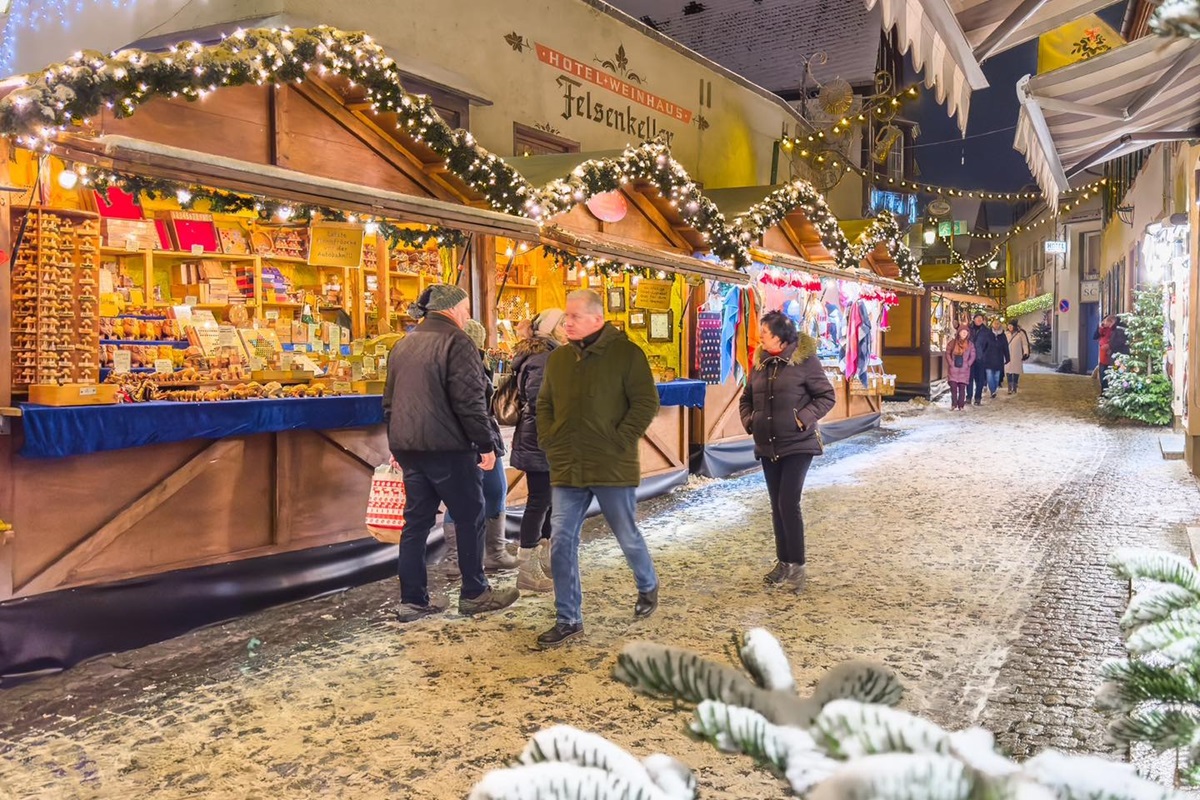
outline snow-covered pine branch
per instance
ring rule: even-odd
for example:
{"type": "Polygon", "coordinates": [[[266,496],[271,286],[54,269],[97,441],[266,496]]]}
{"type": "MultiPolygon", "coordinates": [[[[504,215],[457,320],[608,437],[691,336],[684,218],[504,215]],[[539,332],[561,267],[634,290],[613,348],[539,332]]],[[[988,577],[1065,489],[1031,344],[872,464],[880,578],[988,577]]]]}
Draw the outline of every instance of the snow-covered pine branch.
{"type": "Polygon", "coordinates": [[[854,700],[864,703],[891,706],[897,706],[903,697],[903,687],[895,671],[889,667],[872,662],[860,660],[850,660],[834,666],[818,681],[813,693],[813,698],[821,707],[834,700],[854,700]]]}
{"type": "Polygon", "coordinates": [[[1142,655],[1159,652],[1182,640],[1197,636],[1200,632],[1200,607],[1194,606],[1173,611],[1160,621],[1144,624],[1132,632],[1126,640],[1126,648],[1131,654],[1142,655]]]}
{"type": "Polygon", "coordinates": [[[741,662],[756,683],[764,689],[780,691],[795,691],[795,682],[790,663],[779,641],[765,629],[755,628],[747,632],[738,649],[741,662]]]}
{"type": "Polygon", "coordinates": [[[1126,631],[1135,629],[1141,625],[1161,621],[1176,610],[1195,606],[1200,603],[1200,597],[1186,588],[1173,584],[1164,584],[1138,593],[1133,597],[1121,619],[1121,628],[1126,631]]]}
{"type": "Polygon", "coordinates": [[[1155,703],[1147,703],[1135,707],[1111,723],[1108,728],[1108,736],[1112,741],[1123,744],[1142,742],[1150,745],[1160,751],[1181,747],[1188,747],[1197,743],[1200,730],[1200,708],[1193,706],[1173,706],[1155,703]]]}
{"type": "Polygon", "coordinates": [[[1131,765],[1092,756],[1074,756],[1047,749],[1022,765],[1022,772],[1024,776],[1053,791],[1059,800],[1174,800],[1179,796],[1174,791],[1138,776],[1131,765]]]}
{"type": "Polygon", "coordinates": [[[811,731],[819,746],[835,758],[850,759],[881,753],[947,753],[951,742],[949,732],[929,721],[906,712],[883,706],[866,704],[851,700],[837,700],[826,705],[818,717],[811,731]]]}
{"type": "Polygon", "coordinates": [[[527,765],[548,762],[566,763],[586,767],[593,767],[624,776],[636,775],[643,780],[650,780],[641,762],[618,745],[601,736],[564,725],[558,725],[540,731],[531,738],[520,758],[521,763],[527,765]]]}
{"type": "Polygon", "coordinates": [[[1101,669],[1101,675],[1106,681],[1097,694],[1097,707],[1104,710],[1125,712],[1144,702],[1156,702],[1200,705],[1200,678],[1192,671],[1162,664],[1151,664],[1141,660],[1115,659],[1105,662],[1101,669]]]}
{"type": "Polygon", "coordinates": [[[793,790],[801,794],[828,777],[839,767],[839,763],[821,753],[811,735],[800,728],[774,725],[761,715],[749,709],[735,707],[712,701],[704,701],[698,708],[690,728],[694,734],[707,740],[722,751],[747,754],[786,777],[793,790]]]}
{"type": "Polygon", "coordinates": [[[915,754],[903,753],[888,753],[857,758],[845,764],[830,778],[819,785],[807,795],[807,800],[968,800],[971,796],[973,785],[965,767],[960,761],[949,756],[930,753],[915,754]]]}
{"type": "Polygon", "coordinates": [[[545,762],[489,772],[471,791],[467,800],[573,800],[580,797],[589,800],[674,800],[650,783],[635,784],[623,777],[597,768],[554,762],[545,762]]]}
{"type": "Polygon", "coordinates": [[[1200,596],[1200,573],[1186,559],[1163,551],[1132,548],[1116,550],[1109,560],[1109,565],[1119,577],[1130,580],[1137,579],[1147,579],[1158,583],[1175,585],[1187,590],[1195,595],[1200,596]]]}

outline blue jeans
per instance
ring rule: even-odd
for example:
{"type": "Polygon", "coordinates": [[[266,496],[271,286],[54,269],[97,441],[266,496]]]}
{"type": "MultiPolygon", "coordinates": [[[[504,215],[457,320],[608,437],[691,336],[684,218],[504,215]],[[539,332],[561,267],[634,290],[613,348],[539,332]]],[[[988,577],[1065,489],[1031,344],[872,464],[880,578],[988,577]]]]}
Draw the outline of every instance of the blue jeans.
{"type": "MultiPolygon", "coordinates": [[[[482,473],[482,483],[485,511],[485,517],[491,519],[501,515],[506,511],[507,481],[504,463],[502,456],[497,456],[493,469],[482,473]]],[[[453,524],[454,522],[448,506],[443,519],[444,524],[453,524]]]]}
{"type": "Polygon", "coordinates": [[[401,602],[422,605],[429,605],[425,559],[428,536],[435,522],[437,512],[442,503],[456,510],[461,520],[471,520],[471,526],[462,526],[458,534],[458,561],[462,577],[462,596],[474,599],[490,588],[483,570],[484,534],[484,507],[480,473],[475,452],[445,453],[406,452],[393,454],[403,471],[406,493],[405,522],[399,546],[399,576],[401,587],[401,602]]]}
{"type": "Polygon", "coordinates": [[[999,387],[1003,370],[996,370],[988,369],[986,372],[988,388],[991,394],[995,394],[999,387]]]}
{"type": "Polygon", "coordinates": [[[582,624],[582,594],[578,554],[583,524],[593,497],[597,500],[604,517],[615,536],[635,577],[638,592],[648,592],[657,588],[658,581],[647,545],[636,523],[636,487],[604,487],[582,488],[554,487],[552,491],[552,528],[551,567],[553,575],[557,622],[569,624],[582,624]]]}

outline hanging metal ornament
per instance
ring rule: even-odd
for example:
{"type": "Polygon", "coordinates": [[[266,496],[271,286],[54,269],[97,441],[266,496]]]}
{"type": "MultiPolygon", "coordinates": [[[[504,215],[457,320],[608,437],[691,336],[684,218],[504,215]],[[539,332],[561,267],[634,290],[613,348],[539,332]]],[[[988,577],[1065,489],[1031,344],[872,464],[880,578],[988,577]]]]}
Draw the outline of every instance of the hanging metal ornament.
{"type": "Polygon", "coordinates": [[[853,106],[854,100],[853,88],[848,82],[839,77],[820,87],[819,96],[819,101],[822,111],[831,118],[840,118],[849,113],[853,106]]]}
{"type": "Polygon", "coordinates": [[[844,153],[836,149],[825,149],[817,152],[814,162],[815,174],[815,183],[821,191],[826,192],[835,187],[841,180],[848,168],[847,160],[844,153]]]}

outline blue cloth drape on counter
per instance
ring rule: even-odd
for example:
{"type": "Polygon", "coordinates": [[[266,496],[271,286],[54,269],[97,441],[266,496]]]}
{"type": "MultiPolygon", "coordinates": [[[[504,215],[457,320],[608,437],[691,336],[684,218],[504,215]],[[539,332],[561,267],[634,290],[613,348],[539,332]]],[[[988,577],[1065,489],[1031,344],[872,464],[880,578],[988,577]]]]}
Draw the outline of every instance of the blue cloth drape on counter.
{"type": "Polygon", "coordinates": [[[216,439],[292,430],[322,430],[352,428],[383,424],[381,397],[376,395],[340,397],[237,400],[202,403],[156,402],[79,407],[51,407],[28,404],[22,405],[24,442],[20,455],[30,458],[54,458],[194,439],[216,439]]]}
{"type": "MultiPolygon", "coordinates": [[[[156,402],[76,407],[55,407],[26,404],[22,405],[24,440],[20,455],[29,458],[56,458],[196,439],[218,439],[294,430],[334,430],[383,424],[382,403],[378,395],[354,395],[338,397],[237,400],[204,403],[156,402]]],[[[695,380],[680,380],[657,385],[662,406],[703,407],[707,384],[695,380]]]]}

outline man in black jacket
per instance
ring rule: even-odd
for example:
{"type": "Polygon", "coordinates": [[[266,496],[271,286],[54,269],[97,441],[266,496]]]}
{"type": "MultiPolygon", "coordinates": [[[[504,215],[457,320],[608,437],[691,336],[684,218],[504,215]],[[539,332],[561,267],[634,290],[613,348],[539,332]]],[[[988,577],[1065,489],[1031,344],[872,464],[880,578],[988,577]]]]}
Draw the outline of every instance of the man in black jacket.
{"type": "Polygon", "coordinates": [[[442,502],[457,522],[458,561],[463,579],[458,609],[464,614],[476,614],[505,608],[517,600],[518,590],[491,590],[484,574],[485,511],[481,473],[492,468],[496,458],[493,433],[485,399],[487,384],[478,350],[462,328],[470,318],[466,292],[455,286],[434,284],[408,312],[421,323],[394,347],[389,357],[383,401],[390,450],[403,471],[406,494],[405,523],[399,548],[400,608],[396,614],[401,621],[412,621],[443,610],[430,603],[425,563],[426,543],[442,502]]]}
{"type": "Polygon", "coordinates": [[[986,382],[986,372],[979,357],[991,334],[987,326],[984,315],[977,313],[974,317],[970,329],[970,337],[976,352],[976,359],[971,368],[970,377],[967,390],[967,398],[969,402],[973,397],[975,405],[980,405],[984,386],[986,382]]]}

